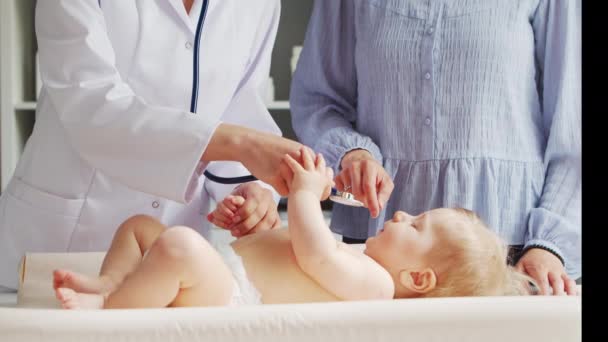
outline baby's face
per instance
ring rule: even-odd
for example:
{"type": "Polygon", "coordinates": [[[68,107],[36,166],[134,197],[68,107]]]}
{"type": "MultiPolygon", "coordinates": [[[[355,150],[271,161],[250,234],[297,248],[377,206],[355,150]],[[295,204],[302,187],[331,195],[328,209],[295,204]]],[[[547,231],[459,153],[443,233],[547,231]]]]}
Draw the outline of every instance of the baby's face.
{"type": "Polygon", "coordinates": [[[402,211],[397,211],[391,220],[385,222],[384,226],[376,236],[367,240],[365,253],[390,271],[401,269],[427,267],[431,262],[429,252],[438,244],[438,237],[441,231],[438,227],[448,224],[456,213],[453,209],[440,208],[428,211],[416,216],[412,216],[402,211]]]}

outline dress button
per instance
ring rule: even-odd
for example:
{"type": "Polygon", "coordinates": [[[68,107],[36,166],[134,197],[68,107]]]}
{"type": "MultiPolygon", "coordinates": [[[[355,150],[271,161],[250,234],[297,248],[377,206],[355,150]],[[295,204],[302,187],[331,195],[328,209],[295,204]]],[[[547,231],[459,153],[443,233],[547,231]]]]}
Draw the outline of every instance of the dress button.
{"type": "Polygon", "coordinates": [[[424,77],[427,81],[428,80],[431,78],[431,75],[428,71],[427,73],[425,73],[424,77]]]}
{"type": "Polygon", "coordinates": [[[429,27],[426,32],[428,36],[429,35],[432,35],[434,32],[434,27],[429,27]]]}
{"type": "Polygon", "coordinates": [[[158,203],[160,202],[155,201],[153,202],[152,203],[152,207],[156,209],[157,208],[158,208],[160,204],[158,203]]]}
{"type": "Polygon", "coordinates": [[[427,117],[424,122],[425,122],[425,123],[427,126],[431,124],[431,119],[428,117],[427,117]]]}
{"type": "Polygon", "coordinates": [[[192,49],[192,43],[188,42],[187,41],[185,45],[186,49],[188,49],[188,50],[192,49]]]}

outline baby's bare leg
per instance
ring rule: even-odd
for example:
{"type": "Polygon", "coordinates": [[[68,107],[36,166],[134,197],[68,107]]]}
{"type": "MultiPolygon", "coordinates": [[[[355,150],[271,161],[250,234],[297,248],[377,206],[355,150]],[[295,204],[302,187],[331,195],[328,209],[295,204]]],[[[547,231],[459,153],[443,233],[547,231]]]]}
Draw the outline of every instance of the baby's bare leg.
{"type": "Polygon", "coordinates": [[[188,227],[173,227],[164,232],[153,244],[146,257],[139,265],[122,283],[119,287],[106,298],[104,308],[138,308],[176,306],[204,306],[225,305],[229,303],[233,292],[233,279],[230,271],[214,248],[198,233],[188,227]]]}
{"type": "Polygon", "coordinates": [[[166,226],[153,217],[145,215],[136,215],[126,220],[118,229],[115,234],[110,248],[106,255],[100,270],[100,277],[104,277],[108,278],[115,284],[121,284],[125,277],[136,269],[141,262],[144,255],[156,240],[167,228],[166,226]]]}
{"type": "Polygon", "coordinates": [[[66,270],[55,270],[54,275],[54,288],[68,288],[80,293],[106,294],[114,290],[124,279],[130,273],[138,266],[142,259],[143,255],[167,227],[153,217],[142,215],[136,215],[126,220],[116,231],[110,248],[106,255],[101,268],[99,277],[90,277],[66,270]]]}

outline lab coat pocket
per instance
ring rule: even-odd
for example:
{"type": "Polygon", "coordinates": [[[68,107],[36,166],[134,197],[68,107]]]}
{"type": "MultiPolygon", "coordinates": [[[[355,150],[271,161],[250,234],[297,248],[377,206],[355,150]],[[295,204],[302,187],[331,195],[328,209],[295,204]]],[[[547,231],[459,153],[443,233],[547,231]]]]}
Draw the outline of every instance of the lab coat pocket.
{"type": "Polygon", "coordinates": [[[4,220],[2,224],[7,232],[8,239],[12,240],[12,245],[17,251],[32,252],[60,252],[67,251],[72,234],[78,222],[78,218],[84,203],[84,199],[73,199],[61,197],[36,188],[14,177],[6,191],[4,220]]]}

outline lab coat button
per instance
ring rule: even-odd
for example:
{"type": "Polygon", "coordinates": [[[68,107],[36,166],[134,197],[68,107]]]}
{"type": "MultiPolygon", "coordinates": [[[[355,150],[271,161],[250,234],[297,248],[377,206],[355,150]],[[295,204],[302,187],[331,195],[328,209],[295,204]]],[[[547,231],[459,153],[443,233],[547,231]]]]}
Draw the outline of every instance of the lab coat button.
{"type": "Polygon", "coordinates": [[[425,73],[424,77],[427,81],[428,80],[431,78],[431,75],[428,71],[427,73],[425,73]]]}
{"type": "Polygon", "coordinates": [[[424,122],[425,122],[425,123],[427,126],[431,124],[431,119],[428,117],[427,117],[424,122]]]}
{"type": "Polygon", "coordinates": [[[186,49],[188,49],[188,50],[192,49],[192,43],[188,42],[187,41],[185,45],[186,49]]]}
{"type": "Polygon", "coordinates": [[[155,201],[152,203],[152,207],[156,209],[157,208],[158,208],[160,204],[158,203],[160,202],[155,201]]]}
{"type": "Polygon", "coordinates": [[[434,32],[434,27],[429,27],[426,32],[428,36],[429,35],[432,35],[434,32]]]}

